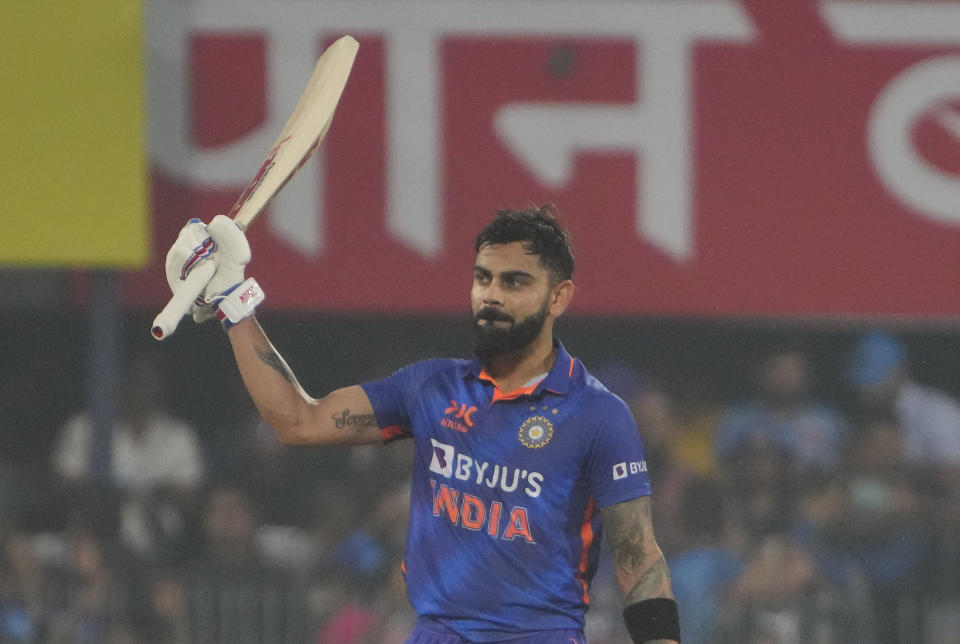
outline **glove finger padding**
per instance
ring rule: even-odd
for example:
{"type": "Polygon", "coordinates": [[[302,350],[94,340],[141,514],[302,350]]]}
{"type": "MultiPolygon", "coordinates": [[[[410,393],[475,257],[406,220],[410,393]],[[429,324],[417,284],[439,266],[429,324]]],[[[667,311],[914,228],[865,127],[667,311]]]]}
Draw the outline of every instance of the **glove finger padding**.
{"type": "Polygon", "coordinates": [[[228,264],[236,268],[242,269],[251,259],[251,250],[245,234],[237,223],[225,215],[217,215],[206,228],[207,232],[216,244],[219,251],[221,264],[228,264]]]}
{"type": "Polygon", "coordinates": [[[217,302],[222,299],[225,294],[244,281],[244,267],[251,259],[251,253],[249,244],[242,230],[233,220],[224,215],[217,215],[206,228],[216,248],[214,258],[217,264],[217,269],[214,276],[208,284],[203,294],[204,301],[209,304],[217,302]]]}
{"type": "Polygon", "coordinates": [[[206,226],[200,219],[191,219],[180,231],[165,258],[165,276],[173,296],[154,321],[151,332],[156,339],[162,339],[175,331],[177,326],[184,315],[190,313],[198,321],[215,316],[216,310],[198,311],[198,307],[206,306],[203,300],[197,301],[215,273],[216,267],[214,258],[215,244],[206,231],[206,226]]]}
{"type": "Polygon", "coordinates": [[[215,250],[215,244],[208,233],[206,225],[198,219],[191,219],[181,230],[166,256],[165,269],[168,284],[172,292],[176,293],[183,284],[190,272],[202,261],[210,261],[215,250]]]}
{"type": "Polygon", "coordinates": [[[205,302],[216,303],[218,318],[226,330],[240,321],[253,315],[255,309],[264,299],[264,293],[253,278],[244,279],[244,268],[251,259],[250,247],[242,229],[231,218],[221,215],[212,220],[207,229],[217,248],[214,257],[218,269],[204,292],[205,302]]]}

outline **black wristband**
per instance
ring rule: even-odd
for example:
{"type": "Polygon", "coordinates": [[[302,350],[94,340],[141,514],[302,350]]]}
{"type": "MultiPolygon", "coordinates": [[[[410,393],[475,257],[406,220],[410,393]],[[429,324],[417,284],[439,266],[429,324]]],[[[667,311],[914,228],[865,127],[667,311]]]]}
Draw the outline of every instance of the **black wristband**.
{"type": "Polygon", "coordinates": [[[651,640],[662,639],[680,641],[680,632],[679,617],[676,600],[669,598],[653,598],[634,603],[626,607],[622,613],[629,633],[634,644],[641,644],[651,640]]]}

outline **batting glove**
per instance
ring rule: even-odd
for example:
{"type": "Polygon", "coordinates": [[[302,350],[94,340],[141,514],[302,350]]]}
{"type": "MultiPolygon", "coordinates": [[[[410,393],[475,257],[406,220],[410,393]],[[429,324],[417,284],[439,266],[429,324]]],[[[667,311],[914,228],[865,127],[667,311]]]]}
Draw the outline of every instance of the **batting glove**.
{"type": "Polygon", "coordinates": [[[230,218],[224,215],[218,215],[207,225],[206,230],[215,245],[214,260],[216,264],[216,271],[201,296],[206,306],[216,306],[216,315],[226,329],[253,314],[255,309],[264,299],[264,293],[254,279],[244,277],[245,266],[252,259],[249,244],[241,228],[230,218]]]}
{"type": "MultiPolygon", "coordinates": [[[[165,269],[167,281],[171,291],[175,294],[182,288],[189,274],[202,263],[213,262],[215,244],[208,233],[206,225],[200,219],[191,219],[181,230],[166,256],[165,269]]],[[[190,310],[194,320],[199,323],[215,317],[216,311],[215,307],[208,305],[202,298],[197,298],[190,310]]]]}

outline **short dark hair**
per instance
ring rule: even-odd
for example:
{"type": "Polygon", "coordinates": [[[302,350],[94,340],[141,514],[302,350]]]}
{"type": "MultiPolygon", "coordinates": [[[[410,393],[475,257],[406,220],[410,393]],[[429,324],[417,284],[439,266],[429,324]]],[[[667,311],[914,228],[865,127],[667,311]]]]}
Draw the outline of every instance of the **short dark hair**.
{"type": "Polygon", "coordinates": [[[570,242],[569,234],[558,221],[556,209],[551,203],[540,207],[520,210],[516,209],[503,209],[498,211],[494,220],[482,229],[477,236],[475,243],[475,251],[479,252],[482,247],[492,244],[505,244],[520,241],[527,252],[538,257],[542,266],[552,273],[552,277],[558,282],[571,279],[574,271],[575,261],[570,242]]]}

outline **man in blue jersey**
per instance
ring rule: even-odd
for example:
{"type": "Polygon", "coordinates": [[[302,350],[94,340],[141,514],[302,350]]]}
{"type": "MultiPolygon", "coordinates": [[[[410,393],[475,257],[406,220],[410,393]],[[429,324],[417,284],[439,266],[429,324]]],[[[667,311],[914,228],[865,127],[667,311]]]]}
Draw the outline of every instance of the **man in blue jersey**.
{"type": "Polygon", "coordinates": [[[678,643],[680,628],[668,568],[655,539],[650,518],[650,486],[637,426],[626,405],[586,371],[553,336],[553,323],[572,302],[574,258],[567,237],[550,208],[501,211],[476,237],[471,299],[476,337],[475,360],[432,360],[408,365],[385,379],[339,389],[317,399],[306,394],[252,314],[264,295],[254,280],[243,275],[251,254],[243,233],[228,217],[218,216],[207,226],[195,220],[186,226],[168,256],[168,280],[175,291],[197,261],[214,261],[217,269],[194,312],[195,321],[217,316],[225,327],[244,382],[261,414],[285,443],[295,445],[367,444],[408,437],[415,441],[410,523],[403,567],[410,601],[420,618],[407,644],[452,644],[504,642],[515,644],[585,644],[583,631],[589,581],[595,571],[603,526],[625,601],[624,620],[634,642],[678,643]],[[209,260],[209,237],[217,246],[209,260]]]}

